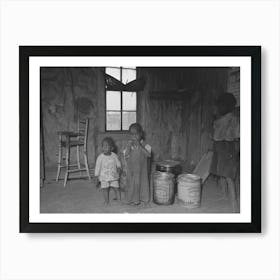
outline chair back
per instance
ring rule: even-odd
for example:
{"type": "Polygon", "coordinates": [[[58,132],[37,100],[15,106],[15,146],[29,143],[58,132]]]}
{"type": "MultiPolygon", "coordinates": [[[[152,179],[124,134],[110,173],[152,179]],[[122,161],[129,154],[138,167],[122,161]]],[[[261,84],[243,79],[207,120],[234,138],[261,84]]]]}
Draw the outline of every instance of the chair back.
{"type": "Polygon", "coordinates": [[[82,144],[83,142],[84,148],[85,150],[87,146],[88,131],[89,119],[87,118],[88,119],[84,119],[78,120],[78,132],[79,134],[78,139],[82,144]]]}

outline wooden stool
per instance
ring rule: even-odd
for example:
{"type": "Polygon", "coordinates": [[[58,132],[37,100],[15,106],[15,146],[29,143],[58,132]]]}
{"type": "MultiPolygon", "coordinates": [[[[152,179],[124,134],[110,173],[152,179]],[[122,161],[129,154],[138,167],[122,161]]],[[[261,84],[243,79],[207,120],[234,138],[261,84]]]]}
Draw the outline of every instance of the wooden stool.
{"type": "Polygon", "coordinates": [[[56,181],[58,181],[60,176],[61,168],[66,168],[65,172],[64,181],[64,187],[65,187],[68,179],[69,173],[79,172],[80,174],[79,178],[83,178],[82,171],[86,171],[87,177],[91,180],[88,163],[87,150],[87,144],[88,128],[89,120],[87,119],[78,121],[78,132],[68,131],[58,131],[59,139],[58,163],[56,181]],[[70,148],[76,148],[76,164],[70,164],[70,148]],[[80,155],[80,150],[82,150],[84,161],[85,168],[81,168],[80,155]],[[63,148],[65,151],[65,157],[63,154],[63,148]],[[70,167],[77,167],[73,169],[70,167]]]}

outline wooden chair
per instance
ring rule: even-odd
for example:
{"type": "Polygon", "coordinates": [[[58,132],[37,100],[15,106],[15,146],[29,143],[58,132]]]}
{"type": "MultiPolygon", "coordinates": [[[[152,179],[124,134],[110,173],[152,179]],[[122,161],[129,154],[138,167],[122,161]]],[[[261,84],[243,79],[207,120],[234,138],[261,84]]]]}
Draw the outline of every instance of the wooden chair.
{"type": "Polygon", "coordinates": [[[82,173],[84,170],[88,174],[85,176],[91,179],[89,170],[87,152],[87,145],[88,131],[89,119],[79,120],[77,132],[69,131],[58,131],[59,137],[58,165],[56,180],[57,182],[60,176],[61,168],[65,168],[64,187],[66,186],[69,174],[70,173],[74,173],[79,172],[80,174],[79,178],[83,178],[82,173]],[[70,165],[71,148],[76,148],[76,163],[70,165]],[[80,157],[80,151],[82,152],[84,160],[84,167],[82,167],[80,157]]]}

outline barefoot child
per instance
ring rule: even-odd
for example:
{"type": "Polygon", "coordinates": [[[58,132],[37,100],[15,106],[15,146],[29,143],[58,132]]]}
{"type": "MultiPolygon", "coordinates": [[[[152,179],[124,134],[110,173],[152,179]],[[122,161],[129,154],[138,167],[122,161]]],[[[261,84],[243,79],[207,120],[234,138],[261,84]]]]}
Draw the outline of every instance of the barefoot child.
{"type": "Polygon", "coordinates": [[[142,202],[149,202],[150,191],[149,184],[148,160],[151,156],[151,146],[146,143],[143,139],[144,135],[143,130],[140,124],[135,123],[129,126],[130,139],[124,151],[123,152],[127,167],[127,202],[132,205],[138,205],[142,202]]]}
{"type": "Polygon", "coordinates": [[[223,191],[228,190],[229,197],[231,201],[233,212],[237,212],[238,208],[236,194],[236,187],[234,181],[236,177],[238,164],[238,150],[235,148],[239,146],[238,145],[240,136],[239,133],[239,117],[235,109],[236,101],[235,97],[231,94],[225,93],[218,98],[216,106],[218,111],[218,118],[214,121],[213,126],[214,131],[213,135],[214,145],[214,153],[212,165],[211,169],[211,173],[219,176],[220,180],[219,180],[222,185],[223,191]]]}
{"type": "Polygon", "coordinates": [[[95,171],[96,180],[100,180],[100,187],[102,191],[104,198],[104,203],[107,204],[109,203],[109,194],[110,186],[114,191],[117,199],[120,200],[119,181],[119,176],[121,165],[119,160],[116,154],[112,152],[114,145],[113,139],[107,137],[102,140],[102,149],[103,153],[100,154],[96,160],[95,171]]]}

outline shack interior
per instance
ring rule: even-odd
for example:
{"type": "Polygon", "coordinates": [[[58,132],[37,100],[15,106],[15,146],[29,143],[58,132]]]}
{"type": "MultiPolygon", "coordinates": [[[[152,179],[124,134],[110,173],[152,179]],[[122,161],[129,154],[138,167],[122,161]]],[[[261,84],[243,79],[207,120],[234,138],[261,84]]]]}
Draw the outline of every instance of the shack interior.
{"type": "MultiPolygon", "coordinates": [[[[152,147],[152,170],[154,171],[155,163],[167,159],[179,161],[182,168],[182,172],[191,173],[205,153],[212,148],[213,142],[211,138],[213,123],[213,109],[214,101],[222,94],[229,92],[236,96],[238,108],[240,92],[239,68],[226,67],[135,67],[137,82],[128,92],[135,92],[136,99],[134,113],[127,117],[123,114],[120,126],[122,130],[109,123],[108,100],[108,90],[114,95],[114,90],[109,90],[105,67],[41,67],[41,174],[40,209],[42,213],[109,213],[114,212],[127,213],[205,213],[232,212],[232,207],[228,199],[221,194],[217,177],[210,174],[202,186],[201,207],[190,209],[183,206],[176,201],[170,205],[158,205],[154,203],[151,195],[151,202],[144,206],[130,206],[118,201],[112,200],[109,206],[104,206],[102,195],[91,179],[83,178],[77,178],[77,174],[70,174],[66,186],[63,186],[63,180],[55,180],[57,171],[59,138],[58,131],[76,131],[78,119],[85,118],[89,119],[87,143],[87,153],[90,172],[93,179],[96,158],[101,152],[101,142],[104,137],[112,137],[116,146],[116,153],[120,156],[126,144],[128,135],[127,126],[131,122],[137,121],[143,127],[146,142],[152,147]],[[114,130],[109,131],[110,125],[114,130]]],[[[238,201],[240,194],[238,176],[235,181],[238,201]]],[[[71,160],[75,160],[75,151],[71,152],[71,160]]],[[[121,94],[126,90],[116,90],[121,94]]],[[[64,170],[60,172],[62,179],[64,170]]],[[[123,84],[131,81],[127,80],[123,84]]]]}

